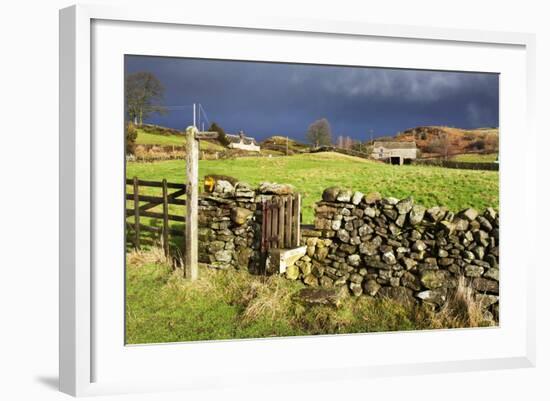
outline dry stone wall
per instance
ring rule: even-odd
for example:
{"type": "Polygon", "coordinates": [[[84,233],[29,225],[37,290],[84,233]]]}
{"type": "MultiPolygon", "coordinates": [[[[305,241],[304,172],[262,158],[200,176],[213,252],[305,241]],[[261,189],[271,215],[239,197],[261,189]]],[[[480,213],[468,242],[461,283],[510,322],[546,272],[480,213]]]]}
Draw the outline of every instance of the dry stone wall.
{"type": "Polygon", "coordinates": [[[302,231],[303,243],[308,246],[306,256],[295,263],[299,271],[291,271],[291,278],[298,278],[308,285],[324,287],[347,286],[352,294],[389,297],[404,303],[411,302],[420,302],[433,307],[443,306],[452,289],[457,287],[461,280],[474,291],[476,300],[483,305],[488,318],[498,319],[499,281],[499,217],[497,212],[489,207],[482,214],[471,208],[455,213],[444,207],[428,208],[415,204],[412,199],[383,198],[377,193],[365,194],[332,186],[323,192],[323,200],[316,204],[314,229],[302,231]]]}
{"type": "MultiPolygon", "coordinates": [[[[456,213],[442,206],[428,208],[414,203],[413,199],[382,198],[378,193],[366,194],[332,186],[323,192],[322,200],[316,203],[314,228],[302,229],[302,245],[306,245],[306,255],[287,268],[286,277],[293,280],[301,280],[308,286],[324,288],[344,287],[352,294],[359,296],[388,297],[403,303],[421,303],[434,308],[442,306],[460,282],[471,289],[477,302],[483,305],[487,318],[498,320],[499,296],[499,213],[491,208],[480,212],[471,208],[456,213]]],[[[261,202],[274,196],[290,194],[295,190],[290,185],[263,183],[256,189],[245,183],[218,180],[212,193],[204,193],[199,200],[199,261],[207,266],[219,269],[244,269],[253,274],[265,273],[265,256],[260,253],[262,211],[261,202]]]]}
{"type": "Polygon", "coordinates": [[[242,182],[231,183],[225,180],[217,180],[213,192],[202,194],[199,200],[199,262],[216,269],[226,269],[233,268],[248,271],[253,274],[258,274],[264,271],[265,258],[260,253],[262,210],[261,206],[264,201],[279,195],[287,195],[294,192],[294,188],[290,185],[269,183],[263,183],[257,188],[252,188],[249,184],[242,182]]]}

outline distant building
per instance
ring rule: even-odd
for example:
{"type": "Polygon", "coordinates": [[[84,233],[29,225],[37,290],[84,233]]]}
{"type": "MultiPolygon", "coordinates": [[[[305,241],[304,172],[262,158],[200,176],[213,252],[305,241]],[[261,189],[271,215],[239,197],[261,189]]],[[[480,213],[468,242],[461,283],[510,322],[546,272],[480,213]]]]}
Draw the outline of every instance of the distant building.
{"type": "Polygon", "coordinates": [[[416,143],[412,141],[405,142],[391,141],[375,141],[373,145],[373,150],[371,155],[374,159],[387,161],[392,164],[401,165],[406,164],[410,164],[412,160],[416,159],[417,153],[416,143]]]}
{"type": "Polygon", "coordinates": [[[238,135],[225,134],[230,143],[228,146],[229,148],[240,149],[249,151],[253,151],[260,152],[260,147],[257,143],[254,138],[245,136],[243,131],[240,131],[238,135]]]}

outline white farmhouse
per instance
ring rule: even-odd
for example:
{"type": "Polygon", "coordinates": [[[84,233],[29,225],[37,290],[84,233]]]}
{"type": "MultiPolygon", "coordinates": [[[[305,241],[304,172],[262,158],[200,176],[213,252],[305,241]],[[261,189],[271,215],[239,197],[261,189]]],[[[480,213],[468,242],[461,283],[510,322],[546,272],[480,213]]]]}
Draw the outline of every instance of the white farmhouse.
{"type": "Polygon", "coordinates": [[[254,138],[245,136],[243,131],[240,131],[238,135],[225,134],[226,136],[230,143],[229,143],[228,147],[230,148],[239,149],[258,152],[260,151],[260,147],[257,143],[254,138]]]}
{"type": "Polygon", "coordinates": [[[373,150],[371,156],[375,159],[387,161],[389,163],[399,165],[410,164],[412,160],[416,159],[417,153],[416,143],[412,141],[405,142],[391,141],[393,142],[379,141],[375,141],[373,145],[373,150]]]}

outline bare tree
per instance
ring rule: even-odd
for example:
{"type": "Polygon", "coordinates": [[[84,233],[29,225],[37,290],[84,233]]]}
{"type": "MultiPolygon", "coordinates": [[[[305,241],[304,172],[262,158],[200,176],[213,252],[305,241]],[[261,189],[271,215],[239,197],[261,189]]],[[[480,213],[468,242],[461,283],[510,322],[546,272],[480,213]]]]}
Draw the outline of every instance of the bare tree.
{"type": "Polygon", "coordinates": [[[440,135],[429,143],[427,149],[430,152],[438,154],[446,160],[447,160],[451,146],[447,133],[441,133],[440,135]]]}
{"type": "Polygon", "coordinates": [[[344,137],[341,135],[340,134],[337,138],[336,146],[339,148],[343,148],[344,146],[344,137]]]}
{"type": "Polygon", "coordinates": [[[322,118],[313,122],[308,128],[306,136],[310,143],[317,147],[324,145],[330,145],[331,143],[332,134],[330,124],[326,118],[322,118]]]}
{"type": "Polygon", "coordinates": [[[137,125],[142,125],[144,119],[153,112],[163,113],[167,110],[160,105],[164,92],[164,88],[159,80],[151,72],[136,72],[127,76],[125,82],[126,111],[129,118],[137,125]]]}
{"type": "Polygon", "coordinates": [[[353,145],[354,142],[352,138],[348,136],[347,135],[344,139],[344,148],[348,150],[352,149],[353,145]]]}
{"type": "Polygon", "coordinates": [[[445,159],[446,160],[448,159],[449,153],[451,146],[449,138],[447,133],[443,133],[440,137],[441,145],[440,143],[441,150],[440,148],[440,153],[445,159]]]}

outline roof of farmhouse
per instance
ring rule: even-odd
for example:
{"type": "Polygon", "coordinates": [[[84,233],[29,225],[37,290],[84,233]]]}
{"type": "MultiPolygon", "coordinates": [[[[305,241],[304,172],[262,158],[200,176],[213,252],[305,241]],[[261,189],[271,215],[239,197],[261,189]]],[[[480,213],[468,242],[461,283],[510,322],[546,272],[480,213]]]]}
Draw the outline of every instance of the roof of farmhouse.
{"type": "MultiPolygon", "coordinates": [[[[230,143],[240,143],[241,141],[241,137],[240,135],[226,134],[226,136],[230,143]]],[[[257,144],[254,138],[245,136],[242,137],[243,143],[247,145],[253,144],[257,144]]]]}
{"type": "Polygon", "coordinates": [[[375,148],[378,147],[382,147],[388,149],[415,149],[416,147],[416,143],[412,141],[405,141],[401,142],[395,141],[375,141],[373,145],[375,148]]]}

